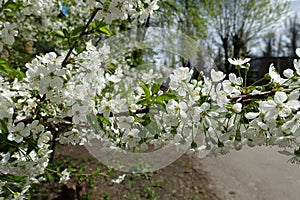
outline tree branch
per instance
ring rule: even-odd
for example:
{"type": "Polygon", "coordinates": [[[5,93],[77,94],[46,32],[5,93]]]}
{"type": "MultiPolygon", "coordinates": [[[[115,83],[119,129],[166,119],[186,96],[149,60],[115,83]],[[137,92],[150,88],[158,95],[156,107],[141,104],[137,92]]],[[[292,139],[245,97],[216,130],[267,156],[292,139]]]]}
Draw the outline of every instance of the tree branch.
{"type": "Polygon", "coordinates": [[[239,100],[240,100],[245,103],[250,101],[252,99],[264,99],[269,96],[274,95],[276,91],[275,90],[271,90],[271,91],[262,92],[257,94],[247,94],[234,97],[231,98],[231,101],[235,102],[239,100]]]}
{"type": "MultiPolygon", "coordinates": [[[[95,17],[97,13],[100,9],[101,8],[96,8],[93,12],[88,22],[87,23],[79,36],[79,38],[83,37],[85,33],[85,32],[88,28],[91,23],[95,17]]],[[[64,67],[68,64],[68,60],[72,52],[77,45],[78,43],[78,39],[69,50],[63,62],[62,61],[62,66],[64,67]]]]}

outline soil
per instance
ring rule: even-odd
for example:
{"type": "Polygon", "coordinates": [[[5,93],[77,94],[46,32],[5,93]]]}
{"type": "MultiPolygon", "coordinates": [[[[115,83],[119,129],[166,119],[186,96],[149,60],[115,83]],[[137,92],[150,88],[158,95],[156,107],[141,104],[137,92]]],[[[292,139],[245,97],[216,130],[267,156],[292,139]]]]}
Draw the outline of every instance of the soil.
{"type": "Polygon", "coordinates": [[[149,199],[170,200],[221,200],[220,196],[214,188],[208,172],[204,170],[200,159],[191,155],[184,155],[179,159],[165,168],[152,173],[138,174],[132,174],[126,173],[124,180],[120,183],[113,183],[113,180],[124,174],[124,172],[116,171],[102,164],[90,155],[86,149],[82,146],[57,146],[55,153],[54,162],[69,166],[76,172],[77,176],[72,178],[65,184],[58,183],[58,180],[36,185],[32,191],[32,199],[65,200],[83,200],[87,199],[96,200],[106,199],[117,200],[122,199],[135,200],[149,199]]]}

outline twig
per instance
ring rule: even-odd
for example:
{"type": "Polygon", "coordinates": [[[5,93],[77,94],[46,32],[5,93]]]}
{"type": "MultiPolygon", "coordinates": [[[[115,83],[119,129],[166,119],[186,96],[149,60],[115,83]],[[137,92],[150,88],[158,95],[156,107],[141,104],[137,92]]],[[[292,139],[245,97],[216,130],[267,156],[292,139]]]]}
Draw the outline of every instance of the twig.
{"type": "Polygon", "coordinates": [[[252,99],[263,99],[269,96],[274,95],[276,91],[275,90],[271,90],[271,91],[262,92],[257,94],[247,94],[234,97],[231,98],[231,101],[236,102],[234,101],[243,100],[241,101],[246,102],[252,99]]]}
{"type": "MultiPolygon", "coordinates": [[[[79,36],[79,38],[83,37],[83,36],[91,23],[95,17],[97,13],[100,9],[101,8],[96,8],[93,12],[88,22],[87,23],[79,36]]],[[[69,58],[72,52],[77,45],[78,43],[78,39],[69,50],[63,62],[62,61],[62,65],[64,68],[67,64],[69,58]]]]}

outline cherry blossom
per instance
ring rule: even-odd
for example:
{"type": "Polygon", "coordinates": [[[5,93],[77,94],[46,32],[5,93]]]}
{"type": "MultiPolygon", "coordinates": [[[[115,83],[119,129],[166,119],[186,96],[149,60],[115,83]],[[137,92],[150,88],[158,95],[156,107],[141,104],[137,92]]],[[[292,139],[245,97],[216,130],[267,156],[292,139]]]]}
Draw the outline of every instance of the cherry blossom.
{"type": "MultiPolygon", "coordinates": [[[[294,59],[294,69],[284,70],[284,78],[279,75],[274,65],[269,66],[269,82],[266,87],[262,86],[247,87],[244,79],[235,74],[229,74],[227,81],[223,72],[212,69],[208,76],[201,72],[201,80],[192,79],[193,70],[185,67],[178,67],[172,71],[161,66],[161,70],[146,69],[138,70],[130,66],[125,58],[115,58],[109,46],[93,46],[94,40],[89,40],[81,50],[75,50],[67,57],[68,52],[63,44],[57,44],[60,51],[37,56],[25,65],[26,70],[24,78],[12,80],[8,77],[0,77],[0,134],[5,135],[1,144],[6,145],[9,150],[0,153],[0,172],[9,175],[21,175],[27,178],[25,182],[14,190],[14,199],[23,199],[32,182],[38,182],[48,166],[52,150],[51,143],[56,141],[62,144],[87,144],[94,139],[101,139],[108,148],[122,148],[133,151],[137,150],[146,151],[149,145],[159,148],[171,142],[178,144],[193,140],[190,152],[196,153],[200,156],[226,154],[232,149],[239,150],[244,146],[275,145],[284,148],[299,149],[300,127],[300,100],[300,59],[294,59]],[[203,133],[204,141],[196,141],[198,135],[203,133]],[[61,63],[68,58],[65,66],[61,63]],[[28,147],[34,143],[34,148],[28,147]]],[[[57,19],[57,14],[62,6],[61,1],[51,1],[33,0],[31,1],[20,1],[23,8],[15,12],[15,16],[8,18],[1,12],[0,17],[8,21],[0,24],[1,33],[0,51],[11,48],[16,36],[28,38],[33,41],[43,40],[54,41],[54,36],[47,34],[64,29],[64,36],[69,34],[79,24],[84,25],[89,18],[91,11],[96,13],[95,20],[99,20],[109,25],[119,20],[143,21],[157,8],[158,1],[142,0],[111,0],[106,9],[99,9],[105,1],[78,1],[68,3],[70,13],[62,19],[57,19]]],[[[241,59],[227,59],[233,65],[239,66],[237,70],[250,67],[249,58],[241,59]]],[[[17,184],[4,180],[0,185],[0,198],[11,198],[11,194],[3,193],[3,189],[17,184]]],[[[59,173],[61,175],[60,184],[65,182],[72,176],[66,169],[59,173]]],[[[285,155],[293,156],[291,162],[299,162],[300,158],[295,153],[285,155]]],[[[295,53],[300,57],[299,47],[295,53]]]]}
{"type": "Polygon", "coordinates": [[[233,65],[242,66],[244,67],[242,68],[245,68],[243,65],[247,63],[251,60],[250,58],[240,59],[241,58],[237,59],[228,58],[229,63],[233,65]]]}

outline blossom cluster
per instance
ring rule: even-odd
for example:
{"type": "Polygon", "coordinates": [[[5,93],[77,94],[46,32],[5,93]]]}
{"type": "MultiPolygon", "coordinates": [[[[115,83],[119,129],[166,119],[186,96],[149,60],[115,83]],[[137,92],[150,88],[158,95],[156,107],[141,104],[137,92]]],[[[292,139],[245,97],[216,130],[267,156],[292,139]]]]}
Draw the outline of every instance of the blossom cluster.
{"type": "MultiPolygon", "coordinates": [[[[35,59],[26,65],[27,69],[25,80],[10,83],[1,77],[1,133],[4,143],[16,148],[1,149],[1,173],[5,175],[25,176],[25,190],[29,183],[38,181],[37,177],[43,173],[48,164],[51,151],[49,142],[53,139],[53,133],[58,132],[56,140],[63,144],[83,144],[94,138],[100,138],[105,141],[107,146],[127,149],[133,151],[147,151],[150,145],[159,148],[170,142],[180,143],[193,140],[190,152],[197,152],[201,155],[215,155],[227,153],[231,149],[240,149],[244,145],[277,145],[285,148],[289,147],[298,148],[299,122],[300,117],[299,110],[300,104],[299,100],[300,63],[297,59],[294,63],[295,71],[288,69],[284,72],[285,77],[280,77],[271,64],[269,73],[271,89],[265,91],[261,88],[249,89],[246,94],[242,78],[230,73],[228,80],[224,80],[225,76],[222,72],[211,70],[210,78],[203,75],[200,80],[191,79],[193,71],[188,68],[181,67],[173,71],[165,83],[161,81],[163,77],[161,73],[156,73],[152,68],[139,71],[125,64],[122,59],[99,63],[98,60],[108,60],[109,48],[105,45],[98,49],[88,42],[86,51],[79,55],[76,60],[64,69],[61,64],[65,55],[58,56],[54,53],[50,53],[35,59]],[[204,142],[197,139],[198,134],[204,134],[204,142]],[[167,85],[167,90],[160,89],[163,83],[167,85]],[[110,68],[113,62],[120,67],[110,68]],[[30,141],[37,141],[32,147],[30,141]],[[142,76],[147,73],[152,76],[142,76]]],[[[244,63],[232,63],[240,66],[244,63]]]]}
{"type": "MultiPolygon", "coordinates": [[[[1,2],[0,13],[0,18],[2,22],[0,24],[0,52],[4,49],[2,47],[11,48],[15,40],[15,37],[28,41],[35,42],[45,41],[50,42],[58,39],[53,36],[55,31],[64,29],[70,32],[80,25],[83,26],[89,18],[92,10],[98,9],[95,19],[109,25],[118,20],[124,21],[129,19],[135,21],[143,22],[153,11],[158,9],[158,0],[128,0],[124,1],[120,0],[103,0],[73,1],[65,1],[63,5],[61,0],[52,1],[34,0],[30,1],[26,0],[4,1],[1,2]]],[[[64,46],[60,46],[61,49],[64,46]]]]}
{"type": "MultiPolygon", "coordinates": [[[[52,52],[42,56],[37,56],[26,64],[25,78],[12,80],[4,75],[0,77],[0,198],[23,198],[31,184],[41,181],[50,161],[55,141],[64,144],[87,144],[94,139],[100,139],[106,147],[122,149],[135,152],[145,152],[160,148],[172,142],[180,148],[180,144],[191,143],[190,153],[198,153],[200,157],[207,155],[216,155],[228,153],[232,149],[241,149],[243,145],[253,146],[260,145],[276,145],[283,148],[292,148],[296,151],[292,161],[298,162],[300,119],[299,85],[300,81],[300,60],[294,60],[294,69],[288,69],[283,72],[283,77],[277,72],[272,64],[268,71],[269,83],[265,86],[246,86],[245,79],[232,73],[225,79],[225,73],[212,69],[208,75],[201,72],[197,79],[193,78],[194,71],[190,68],[178,67],[169,73],[170,69],[151,67],[144,68],[132,67],[129,57],[121,54],[118,58],[110,55],[115,53],[108,45],[96,46],[89,40],[81,52],[73,51],[72,57],[68,57],[68,52],[62,50],[59,54],[52,52]],[[70,58],[64,65],[65,58],[70,58]]],[[[78,1],[70,1],[63,13],[64,17],[57,19],[57,14],[63,6],[58,0],[48,2],[39,0],[25,1],[2,1],[1,7],[5,12],[0,14],[1,19],[11,15],[10,20],[1,24],[1,48],[7,48],[2,44],[10,46],[20,34],[31,40],[45,37],[44,33],[63,28],[68,29],[78,23],[85,24],[91,13],[98,8],[95,19],[110,24],[115,20],[135,19],[143,22],[157,7],[157,0],[138,0],[122,1],[118,0],[78,1]],[[16,26],[17,19],[25,22],[16,26]],[[16,7],[17,11],[12,15],[16,7]]],[[[249,70],[249,59],[229,59],[230,63],[236,66],[238,70],[249,70]]],[[[60,184],[66,182],[71,176],[66,169],[61,172],[60,184]]],[[[300,49],[295,52],[300,57],[300,49]]]]}
{"type": "MultiPolygon", "coordinates": [[[[79,130],[77,125],[85,127],[88,119],[88,114],[96,114],[107,108],[99,105],[106,105],[105,101],[118,113],[117,105],[122,109],[120,102],[124,99],[114,100],[108,95],[97,103],[94,98],[115,89],[114,84],[119,82],[123,75],[123,70],[117,69],[111,74],[98,63],[107,58],[105,47],[98,51],[88,43],[85,51],[79,56],[74,65],[62,66],[66,53],[62,52],[59,57],[56,53],[50,53],[44,56],[38,56],[30,62],[25,65],[25,78],[12,80],[9,76],[0,76],[0,184],[0,199],[18,199],[23,198],[32,183],[37,183],[42,180],[45,171],[53,152],[52,147],[56,141],[63,143],[80,144],[87,142],[89,138],[101,137],[98,135],[79,130]]],[[[0,44],[1,58],[10,59],[14,65],[19,65],[18,60],[24,62],[23,54],[16,51],[16,55],[11,54],[16,41],[21,42],[28,54],[32,53],[30,46],[39,41],[57,42],[54,32],[64,30],[64,39],[70,40],[70,32],[80,25],[84,26],[90,17],[91,12],[96,10],[97,14],[94,20],[105,26],[109,25],[118,20],[136,20],[142,23],[157,7],[157,0],[139,0],[121,1],[117,0],[81,1],[67,1],[65,6],[59,1],[23,0],[5,1],[0,1],[0,44]]],[[[65,170],[61,172],[62,177],[61,182],[65,182],[69,177],[69,173],[65,170]]],[[[12,70],[1,60],[6,69],[12,70]]],[[[16,43],[15,47],[21,47],[16,43]]]]}

